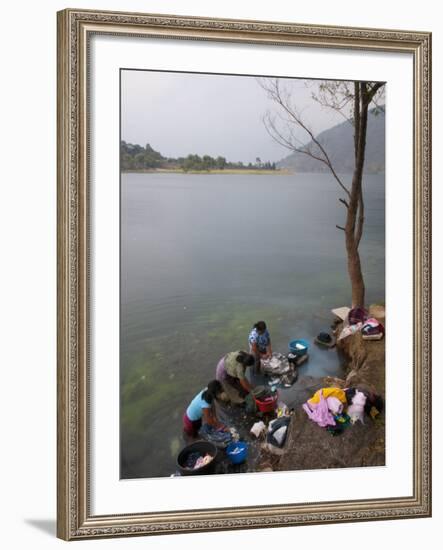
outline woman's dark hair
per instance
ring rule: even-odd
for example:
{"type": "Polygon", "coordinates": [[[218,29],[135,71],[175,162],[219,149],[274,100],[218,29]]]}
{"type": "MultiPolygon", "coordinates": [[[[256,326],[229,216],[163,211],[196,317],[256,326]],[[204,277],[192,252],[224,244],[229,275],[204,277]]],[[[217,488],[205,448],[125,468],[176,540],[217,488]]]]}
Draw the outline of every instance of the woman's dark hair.
{"type": "Polygon", "coordinates": [[[222,384],[218,381],[217,380],[213,380],[208,383],[208,385],[206,389],[202,394],[202,399],[208,403],[208,404],[212,404],[213,400],[217,398],[217,397],[223,390],[222,384]]]}
{"type": "Polygon", "coordinates": [[[251,366],[255,364],[255,358],[253,355],[248,353],[244,351],[240,351],[236,357],[236,361],[246,367],[251,366]]]}
{"type": "Polygon", "coordinates": [[[260,321],[256,323],[252,326],[258,331],[261,332],[265,331],[267,327],[265,322],[264,321],[260,321]]]}

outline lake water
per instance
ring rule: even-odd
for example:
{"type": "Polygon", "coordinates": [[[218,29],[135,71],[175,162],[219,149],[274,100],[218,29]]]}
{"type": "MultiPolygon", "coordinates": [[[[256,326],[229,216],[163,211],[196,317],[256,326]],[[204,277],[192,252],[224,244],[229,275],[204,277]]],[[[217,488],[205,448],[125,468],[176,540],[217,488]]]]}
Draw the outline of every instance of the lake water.
{"type": "MultiPolygon", "coordinates": [[[[345,208],[337,199],[343,196],[334,179],[325,174],[273,175],[159,174],[122,174],[121,193],[121,478],[166,476],[175,471],[175,457],[181,445],[181,417],[190,400],[214,377],[217,362],[228,351],[247,348],[247,336],[254,322],[264,319],[270,329],[274,350],[286,353],[289,339],[299,337],[311,340],[320,330],[328,330],[332,320],[331,309],[350,303],[350,286],[347,274],[343,232],[334,226],[344,224],[345,208]]],[[[384,178],[382,174],[364,176],[365,228],[360,247],[368,303],[385,301],[385,233],[384,178]]],[[[309,362],[300,371],[312,376],[340,375],[342,371],[337,353],[312,347],[309,362]]]]}

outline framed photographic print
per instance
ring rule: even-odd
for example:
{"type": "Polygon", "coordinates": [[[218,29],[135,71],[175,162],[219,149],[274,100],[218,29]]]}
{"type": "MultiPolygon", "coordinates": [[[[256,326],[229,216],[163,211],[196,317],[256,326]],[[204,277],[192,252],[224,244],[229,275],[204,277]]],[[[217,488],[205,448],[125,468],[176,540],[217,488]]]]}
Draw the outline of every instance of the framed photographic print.
{"type": "Polygon", "coordinates": [[[68,9],[58,13],[58,537],[74,539],[421,517],[431,515],[430,360],[431,36],[427,32],[321,26],[68,9]]]}

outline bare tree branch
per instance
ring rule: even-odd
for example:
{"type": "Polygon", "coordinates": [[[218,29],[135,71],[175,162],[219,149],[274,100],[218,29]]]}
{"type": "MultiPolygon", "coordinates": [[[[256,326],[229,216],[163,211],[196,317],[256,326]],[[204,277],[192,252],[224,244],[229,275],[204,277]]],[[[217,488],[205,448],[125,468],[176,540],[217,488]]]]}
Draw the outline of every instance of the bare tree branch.
{"type": "Polygon", "coordinates": [[[326,81],[319,84],[318,93],[311,93],[311,98],[323,107],[334,111],[344,118],[348,122],[353,126],[354,122],[352,115],[352,111],[347,114],[347,107],[352,103],[353,97],[351,93],[347,82],[343,81],[326,81]]]}
{"type": "Polygon", "coordinates": [[[273,120],[267,119],[269,124],[267,128],[268,133],[273,137],[277,137],[276,141],[292,151],[298,152],[309,156],[323,163],[327,166],[338,183],[349,198],[350,196],[350,191],[344,184],[337,174],[327,153],[323,146],[315,136],[313,132],[302,119],[300,115],[294,107],[290,105],[290,101],[285,93],[281,91],[278,79],[273,79],[266,84],[259,82],[263,89],[267,91],[268,95],[287,115],[296,125],[305,131],[319,150],[322,156],[316,154],[307,146],[301,147],[294,144],[277,129],[273,120]]]}
{"type": "Polygon", "coordinates": [[[268,114],[265,120],[266,130],[273,139],[291,151],[306,155],[324,164],[345,192],[345,198],[338,199],[347,209],[345,226],[335,225],[339,229],[344,231],[348,271],[351,282],[353,307],[358,305],[363,306],[365,302],[365,288],[360,257],[358,249],[363,233],[365,218],[365,211],[362,186],[365,157],[369,108],[372,102],[375,106],[375,114],[385,108],[379,104],[384,100],[385,83],[377,82],[358,81],[353,83],[342,81],[325,81],[311,85],[318,87],[318,91],[310,96],[322,107],[338,113],[354,125],[354,167],[351,186],[348,188],[337,174],[324,146],[309,127],[294,103],[293,97],[280,79],[264,79],[260,84],[277,107],[278,116],[273,118],[268,114]],[[310,140],[304,145],[298,135],[300,129],[310,140]]]}
{"type": "Polygon", "coordinates": [[[368,85],[368,94],[369,102],[373,100],[379,89],[380,90],[383,86],[384,88],[385,83],[381,82],[378,82],[371,84],[368,85]]]}

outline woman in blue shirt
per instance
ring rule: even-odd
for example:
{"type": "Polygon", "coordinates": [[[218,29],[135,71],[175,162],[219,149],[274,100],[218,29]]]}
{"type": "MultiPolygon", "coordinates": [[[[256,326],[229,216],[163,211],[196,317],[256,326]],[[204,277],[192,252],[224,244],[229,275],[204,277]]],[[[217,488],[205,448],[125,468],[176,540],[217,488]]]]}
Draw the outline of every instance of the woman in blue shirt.
{"type": "Polygon", "coordinates": [[[223,388],[220,382],[216,380],[212,380],[207,387],[198,393],[191,402],[183,416],[183,429],[186,434],[191,437],[196,437],[202,424],[209,424],[217,428],[221,428],[225,427],[218,421],[215,411],[215,400],[219,398],[223,392],[223,388]]]}
{"type": "Polygon", "coordinates": [[[271,338],[265,322],[260,320],[259,322],[255,323],[252,330],[249,335],[249,343],[250,353],[256,358],[256,365],[259,370],[260,366],[260,360],[270,358],[272,355],[271,338]]]}

